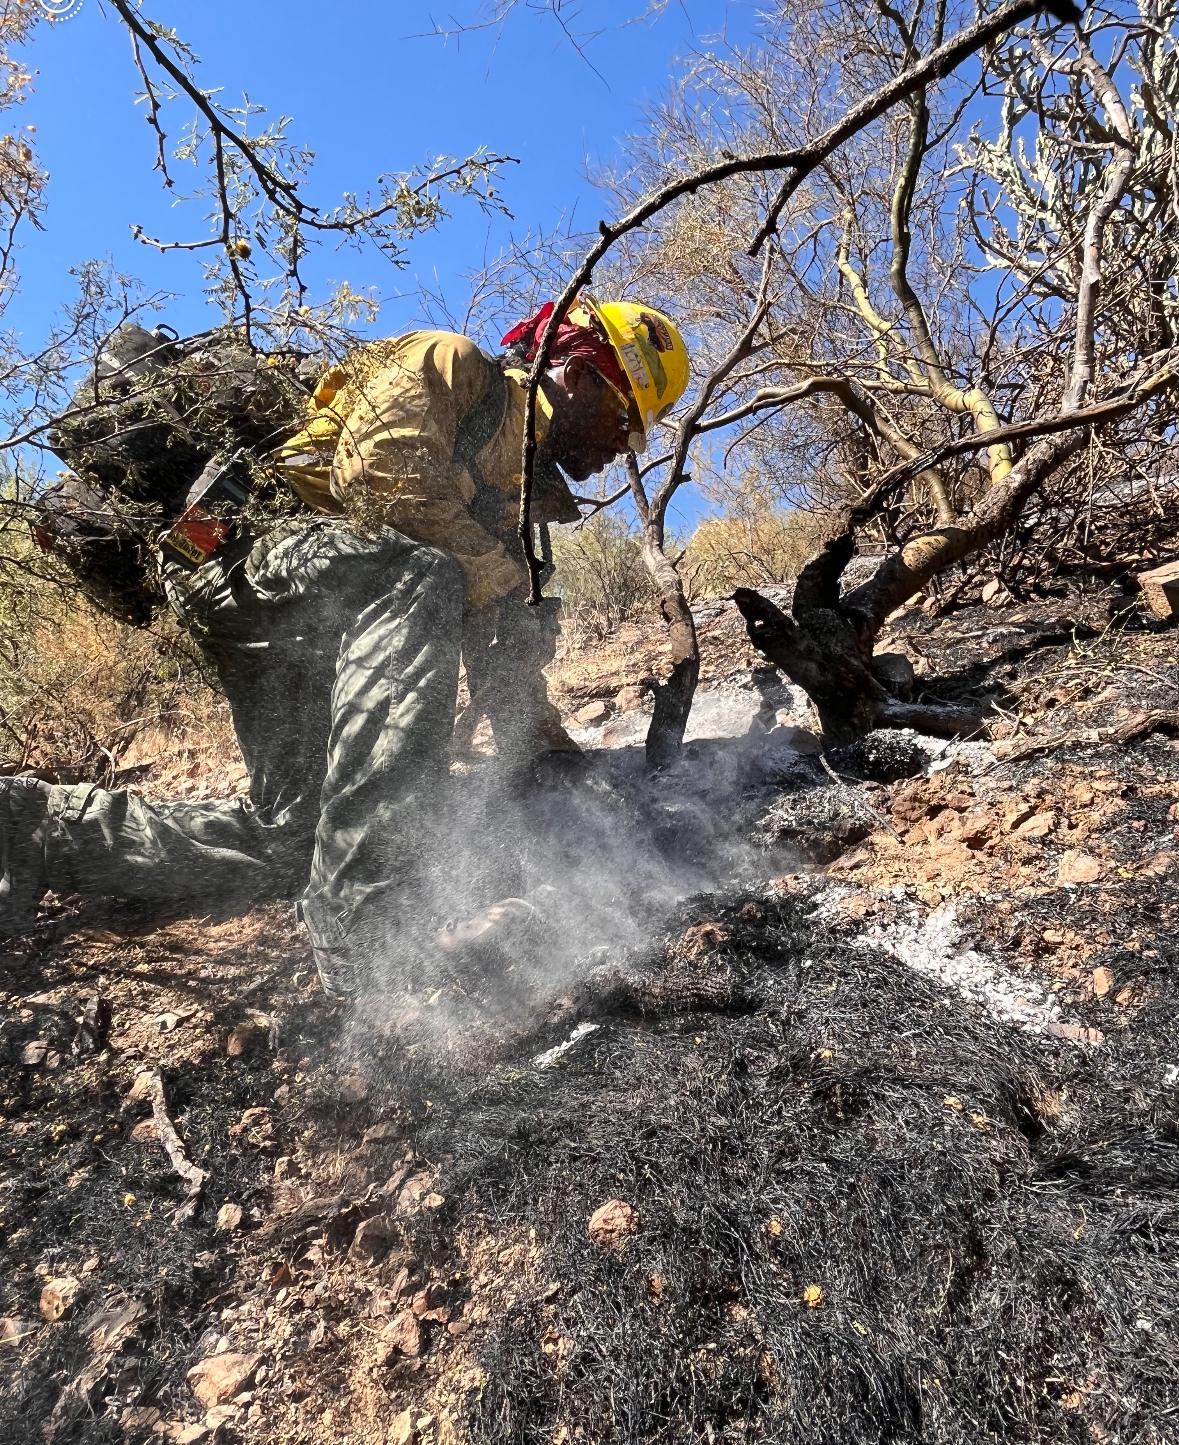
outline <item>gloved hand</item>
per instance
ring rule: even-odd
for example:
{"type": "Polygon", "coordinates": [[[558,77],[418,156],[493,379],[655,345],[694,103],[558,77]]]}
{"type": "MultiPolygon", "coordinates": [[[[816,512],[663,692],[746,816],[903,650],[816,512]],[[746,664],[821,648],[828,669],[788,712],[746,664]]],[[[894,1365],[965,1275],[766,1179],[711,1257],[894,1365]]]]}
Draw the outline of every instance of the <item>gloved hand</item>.
{"type": "Polygon", "coordinates": [[[497,603],[519,589],[525,576],[521,563],[509,555],[507,549],[501,544],[492,550],[477,557],[457,556],[467,580],[467,606],[472,609],[480,609],[497,603]]]}

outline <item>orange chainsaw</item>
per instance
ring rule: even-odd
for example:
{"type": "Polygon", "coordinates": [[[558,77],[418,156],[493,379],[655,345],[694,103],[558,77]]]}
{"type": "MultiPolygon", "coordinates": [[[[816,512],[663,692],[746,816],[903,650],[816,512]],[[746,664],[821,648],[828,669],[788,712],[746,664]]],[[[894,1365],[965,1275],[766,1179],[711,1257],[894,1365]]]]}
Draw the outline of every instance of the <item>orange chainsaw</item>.
{"type": "Polygon", "coordinates": [[[247,471],[243,463],[245,452],[240,449],[227,460],[215,459],[205,467],[185,497],[185,507],[179,518],[160,535],[159,544],[168,557],[191,569],[199,567],[209,560],[232,533],[251,492],[247,471]]]}

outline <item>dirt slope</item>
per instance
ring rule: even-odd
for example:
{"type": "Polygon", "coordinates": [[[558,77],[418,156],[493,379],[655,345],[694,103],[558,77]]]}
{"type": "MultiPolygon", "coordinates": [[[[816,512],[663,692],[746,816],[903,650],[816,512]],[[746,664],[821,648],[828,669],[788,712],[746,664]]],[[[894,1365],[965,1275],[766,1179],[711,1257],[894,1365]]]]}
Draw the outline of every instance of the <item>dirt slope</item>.
{"type": "MultiPolygon", "coordinates": [[[[917,611],[897,619],[892,638],[937,697],[990,697],[1002,710],[994,741],[952,745],[882,733],[823,765],[809,753],[791,690],[761,673],[726,611],[705,618],[707,725],[664,793],[636,808],[605,791],[604,845],[631,826],[686,880],[680,897],[649,899],[639,936],[599,943],[593,895],[557,937],[540,934],[395,1009],[368,999],[360,1016],[324,1006],[288,906],[149,928],[80,914],[67,899],[3,974],[0,1176],[0,1439],[15,1441],[427,1442],[1173,1440],[1179,1352],[1179,903],[1179,634],[1140,623],[1111,630],[1101,598],[1064,598],[1028,608],[970,609],[936,625],[917,611]]],[[[658,640],[635,631],[595,656],[562,660],[556,689],[586,741],[636,752],[644,713],[638,678],[659,666],[658,640]]]]}

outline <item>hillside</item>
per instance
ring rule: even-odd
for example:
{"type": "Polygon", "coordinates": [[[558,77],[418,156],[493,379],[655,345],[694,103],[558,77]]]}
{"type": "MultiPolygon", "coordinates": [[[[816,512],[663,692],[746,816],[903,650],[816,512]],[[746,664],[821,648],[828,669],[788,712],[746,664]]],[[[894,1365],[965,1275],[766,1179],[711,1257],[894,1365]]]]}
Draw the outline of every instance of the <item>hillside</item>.
{"type": "MultiPolygon", "coordinates": [[[[585,1442],[1172,1441],[1179,1416],[1179,633],[1131,612],[1112,623],[1106,595],[1071,595],[929,617],[917,607],[894,617],[885,646],[908,657],[927,696],[993,703],[992,737],[958,744],[888,732],[821,759],[800,696],[758,661],[727,603],[701,614],[704,678],[682,762],[670,778],[643,778],[644,678],[660,669],[659,636],[634,626],[556,666],[553,687],[590,763],[509,801],[479,759],[462,768],[446,867],[458,921],[504,893],[528,894],[535,909],[412,997],[373,995],[353,1010],[326,1005],[288,904],[149,927],[63,899],[2,977],[0,1423],[5,1441],[319,1442],[323,1445],[585,1442]]],[[[143,748],[141,786],[168,795],[184,739],[157,738],[143,748]]],[[[184,787],[215,791],[231,762],[196,750],[184,787]]]]}

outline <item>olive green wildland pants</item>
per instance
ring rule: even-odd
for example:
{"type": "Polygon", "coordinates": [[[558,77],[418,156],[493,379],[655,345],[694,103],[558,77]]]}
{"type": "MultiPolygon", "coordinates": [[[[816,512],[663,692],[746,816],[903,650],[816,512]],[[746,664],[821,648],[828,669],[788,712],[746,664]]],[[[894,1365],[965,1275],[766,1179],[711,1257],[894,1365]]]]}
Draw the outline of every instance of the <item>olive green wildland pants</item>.
{"type": "MultiPolygon", "coordinates": [[[[153,803],[133,793],[83,785],[52,788],[46,859],[47,884],[53,891],[138,901],[162,909],[215,907],[302,892],[301,912],[317,951],[364,960],[410,900],[421,899],[434,853],[431,832],[438,792],[448,770],[463,633],[464,580],[457,562],[388,528],[368,537],[331,518],[299,518],[260,537],[233,541],[195,572],[168,564],[165,580],[170,602],[211,663],[225,691],[251,782],[249,799],[153,803]]],[[[552,653],[529,658],[531,682],[512,703],[510,688],[501,688],[496,747],[502,751],[515,723],[549,710],[539,669],[552,653]]],[[[528,647],[501,647],[503,663],[519,665],[528,647]]],[[[526,621],[522,631],[541,641],[540,619],[526,621]]],[[[351,978],[333,982],[347,992],[351,978]]]]}

